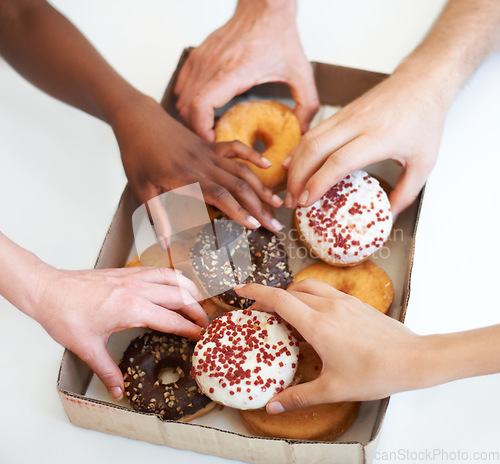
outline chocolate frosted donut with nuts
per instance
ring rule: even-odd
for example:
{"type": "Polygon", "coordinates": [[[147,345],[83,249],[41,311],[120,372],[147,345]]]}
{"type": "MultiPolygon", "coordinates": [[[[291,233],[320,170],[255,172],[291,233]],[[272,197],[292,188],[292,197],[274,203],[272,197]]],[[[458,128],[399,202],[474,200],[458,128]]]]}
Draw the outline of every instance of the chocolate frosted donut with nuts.
{"type": "Polygon", "coordinates": [[[224,216],[212,220],[212,224],[207,224],[198,235],[196,242],[191,251],[195,270],[199,278],[210,295],[218,295],[211,299],[225,310],[240,309],[245,309],[251,306],[252,301],[241,297],[232,289],[222,292],[215,291],[218,285],[225,284],[225,289],[239,283],[255,283],[278,288],[286,288],[293,280],[289,267],[287,254],[283,245],[276,234],[262,227],[255,230],[247,229],[224,216]],[[227,259],[227,254],[215,253],[214,250],[218,249],[231,244],[230,252],[231,260],[227,259]],[[246,259],[244,255],[250,253],[250,260],[246,259]]]}
{"type": "Polygon", "coordinates": [[[358,170],[348,175],[334,186],[320,199],[309,207],[298,207],[295,212],[295,221],[300,239],[318,258],[329,264],[337,266],[348,266],[357,264],[367,259],[384,245],[391,231],[393,219],[389,199],[377,180],[364,171],[358,170]]]}
{"type": "Polygon", "coordinates": [[[144,334],[133,340],[124,353],[123,358],[119,366],[124,376],[125,394],[133,409],[156,414],[163,419],[187,422],[210,411],[215,405],[210,399],[202,393],[196,382],[191,376],[191,360],[194,349],[195,343],[185,338],[179,336],[153,331],[144,334]],[[179,376],[179,380],[165,385],[159,377],[162,370],[167,368],[174,370],[179,376]]]}

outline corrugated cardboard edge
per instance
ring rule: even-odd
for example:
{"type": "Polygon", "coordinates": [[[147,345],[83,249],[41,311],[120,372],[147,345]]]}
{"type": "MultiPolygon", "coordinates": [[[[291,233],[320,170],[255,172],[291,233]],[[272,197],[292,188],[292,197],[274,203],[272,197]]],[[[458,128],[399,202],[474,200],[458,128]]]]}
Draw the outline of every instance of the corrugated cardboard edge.
{"type": "MultiPolygon", "coordinates": [[[[383,399],[370,442],[365,445],[353,442],[344,442],[327,443],[251,437],[196,424],[162,421],[156,415],[142,413],[101,401],[87,398],[83,394],[86,390],[92,374],[91,370],[72,353],[66,350],[62,360],[57,383],[58,392],[69,419],[74,425],[177,448],[193,450],[193,443],[196,443],[196,451],[228,458],[239,459],[252,463],[275,464],[281,462],[309,463],[313,454],[315,462],[326,462],[332,459],[332,447],[335,447],[335,460],[344,463],[369,463],[373,458],[380,436],[380,430],[390,398],[383,399]],[[230,441],[224,439],[221,447],[221,437],[231,437],[230,441]],[[187,437],[193,433],[192,443],[187,437]]],[[[320,97],[331,91],[333,81],[334,88],[340,90],[331,93],[327,99],[323,98],[321,102],[332,105],[344,105],[387,77],[383,74],[318,63],[312,63],[320,97]]],[[[108,238],[117,227],[123,230],[123,221],[129,220],[136,205],[128,186],[123,193],[119,206],[99,254],[96,265],[98,269],[104,261],[106,267],[123,265],[133,241],[130,236],[118,244],[109,244],[108,238]]],[[[176,98],[173,91],[175,81],[180,70],[191,49],[185,49],[163,97],[162,104],[169,114],[178,118],[175,108],[176,98]]],[[[419,205],[413,233],[410,258],[407,269],[407,285],[401,317],[403,322],[410,293],[410,279],[413,262],[414,243],[423,196],[423,191],[418,197],[419,205]]],[[[275,95],[287,97],[291,94],[285,85],[264,84],[253,89],[251,93],[275,95]]]]}

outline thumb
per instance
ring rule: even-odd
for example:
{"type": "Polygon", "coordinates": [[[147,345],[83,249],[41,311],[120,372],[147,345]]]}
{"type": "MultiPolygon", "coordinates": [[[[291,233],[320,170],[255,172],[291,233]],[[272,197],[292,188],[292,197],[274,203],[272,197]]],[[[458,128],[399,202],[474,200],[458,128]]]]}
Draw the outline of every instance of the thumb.
{"type": "Polygon", "coordinates": [[[287,411],[291,411],[301,409],[319,404],[327,403],[329,401],[325,399],[325,392],[329,390],[324,386],[322,381],[319,378],[313,381],[297,385],[286,389],[272,398],[267,404],[266,409],[269,414],[275,414],[287,411]]]}
{"type": "Polygon", "coordinates": [[[99,340],[96,345],[90,349],[86,348],[83,352],[86,354],[79,357],[85,362],[86,362],[103,383],[112,397],[117,400],[122,398],[124,391],[124,387],[123,376],[118,366],[113,360],[104,346],[98,346],[99,340]]]}
{"type": "Polygon", "coordinates": [[[428,172],[424,170],[415,168],[409,165],[401,175],[389,196],[391,207],[394,217],[397,217],[399,214],[413,203],[424,185],[428,174],[428,172]]]}
{"type": "Polygon", "coordinates": [[[292,97],[296,104],[294,109],[294,113],[300,124],[302,132],[304,133],[308,130],[312,120],[319,108],[319,99],[314,79],[312,72],[307,75],[299,75],[295,77],[288,82],[291,92],[292,97]]]}

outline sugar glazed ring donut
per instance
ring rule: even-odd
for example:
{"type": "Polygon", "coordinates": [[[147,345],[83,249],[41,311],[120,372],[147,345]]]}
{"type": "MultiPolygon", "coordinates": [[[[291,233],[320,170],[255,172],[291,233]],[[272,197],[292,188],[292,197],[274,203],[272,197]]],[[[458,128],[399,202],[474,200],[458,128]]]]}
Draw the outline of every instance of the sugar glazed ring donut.
{"type": "Polygon", "coordinates": [[[153,331],[144,334],[133,340],[125,351],[119,366],[124,376],[125,394],[133,409],[156,414],[163,419],[187,422],[210,411],[215,405],[210,399],[201,392],[196,382],[191,376],[191,359],[195,343],[185,338],[179,336],[153,331]],[[171,384],[164,384],[159,377],[161,371],[166,368],[174,369],[179,374],[179,379],[171,384]]]}
{"type": "Polygon", "coordinates": [[[248,166],[262,181],[268,187],[276,191],[284,187],[287,173],[281,164],[299,141],[301,137],[300,125],[295,115],[289,107],[278,102],[266,100],[253,100],[239,103],[230,108],[219,120],[215,127],[215,142],[238,140],[253,148],[257,140],[261,140],[267,149],[261,154],[273,164],[267,169],[258,168],[251,163],[244,160],[239,160],[248,166]]]}
{"type": "Polygon", "coordinates": [[[385,244],[392,227],[392,214],[390,204],[386,193],[381,187],[378,180],[360,169],[350,174],[334,186],[319,200],[309,207],[298,207],[295,212],[295,222],[300,240],[320,259],[332,265],[345,266],[357,264],[367,259],[385,244]]]}
{"type": "MultiPolygon", "coordinates": [[[[360,402],[340,402],[311,406],[298,410],[286,412],[270,416],[265,409],[239,411],[242,422],[250,433],[257,436],[305,440],[330,441],[343,434],[354,423],[360,408],[360,402]]],[[[304,383],[315,380],[319,376],[322,366],[321,360],[312,347],[306,342],[300,342],[300,351],[297,377],[300,383],[304,383]]]]}
{"type": "Polygon", "coordinates": [[[286,323],[278,317],[259,311],[254,311],[246,309],[229,312],[214,320],[203,331],[194,351],[192,375],[204,393],[216,402],[237,409],[254,409],[263,407],[274,395],[288,386],[293,380],[298,362],[299,344],[286,323]]]}
{"type": "Polygon", "coordinates": [[[312,264],[304,268],[297,273],[294,279],[295,283],[308,278],[314,278],[330,285],[338,290],[355,297],[385,314],[386,314],[390,307],[394,298],[394,288],[390,278],[383,269],[371,261],[367,261],[356,266],[340,268],[331,266],[323,262],[312,264]]]}
{"type": "MultiPolygon", "coordinates": [[[[247,229],[223,216],[215,219],[201,230],[191,251],[191,257],[207,255],[207,259],[203,261],[204,265],[194,269],[204,286],[210,285],[210,281],[214,279],[220,279],[225,269],[232,274],[232,267],[223,261],[223,257],[209,252],[215,248],[215,239],[219,248],[224,244],[229,242],[238,234],[232,229],[239,228],[245,231],[251,258],[251,268],[247,269],[235,269],[237,275],[242,275],[242,271],[245,270],[248,276],[242,283],[255,283],[278,288],[286,288],[293,280],[289,267],[287,254],[277,235],[262,227],[255,230],[247,229]],[[217,233],[217,238],[213,235],[212,223],[217,233]]],[[[243,309],[250,307],[253,302],[236,294],[235,290],[229,290],[212,298],[213,302],[224,310],[243,309]]],[[[214,283],[219,286],[219,281],[214,283]]],[[[212,288],[208,288],[209,293],[212,288]]]]}

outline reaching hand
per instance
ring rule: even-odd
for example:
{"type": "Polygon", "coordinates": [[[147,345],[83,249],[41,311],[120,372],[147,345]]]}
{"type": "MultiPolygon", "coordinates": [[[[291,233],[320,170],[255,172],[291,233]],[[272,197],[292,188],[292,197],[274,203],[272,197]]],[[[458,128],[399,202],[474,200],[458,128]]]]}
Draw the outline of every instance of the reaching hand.
{"type": "Polygon", "coordinates": [[[287,291],[254,284],[248,284],[236,290],[239,295],[257,301],[252,308],[276,312],[298,330],[317,352],[323,363],[321,373],[316,380],[291,387],[276,395],[267,406],[268,413],[288,411],[318,404],[337,402],[380,399],[392,393],[417,386],[420,381],[416,369],[417,363],[412,363],[418,355],[418,345],[420,338],[402,324],[355,298],[343,293],[324,283],[314,279],[306,279],[290,287],[287,291]]]}
{"type": "Polygon", "coordinates": [[[255,85],[270,82],[282,82],[288,84],[296,104],[294,111],[301,125],[303,131],[307,130],[310,122],[319,107],[318,98],[311,66],[307,60],[301,45],[295,21],[295,10],[290,1],[288,7],[266,8],[254,2],[239,2],[235,14],[228,23],[213,33],[197,48],[193,50],[180,72],[175,89],[178,99],[177,108],[183,121],[204,139],[210,142],[214,141],[214,109],[221,107],[237,95],[246,91],[255,85]]]}
{"type": "Polygon", "coordinates": [[[37,281],[38,285],[34,293],[42,296],[36,305],[35,318],[56,341],[73,352],[90,366],[114,398],[120,398],[123,392],[123,377],[118,367],[107,352],[106,347],[109,336],[116,332],[135,327],[146,327],[164,332],[176,334],[194,339],[198,337],[202,326],[208,325],[208,318],[205,312],[197,302],[201,297],[194,284],[185,277],[168,268],[135,268],[80,271],[60,271],[44,265],[37,281]],[[173,310],[182,312],[188,319],[173,310]]]}
{"type": "Polygon", "coordinates": [[[291,209],[298,205],[309,206],[319,199],[334,185],[351,172],[378,161],[392,159],[401,164],[404,170],[390,196],[393,212],[396,216],[413,202],[424,184],[435,163],[441,139],[447,107],[438,96],[437,90],[412,76],[396,73],[305,134],[283,165],[288,168],[288,194],[284,204],[291,209]]]}
{"type": "Polygon", "coordinates": [[[250,228],[255,229],[261,225],[273,231],[279,231],[282,226],[264,206],[263,202],[278,207],[282,205],[282,200],[263,184],[247,166],[230,158],[236,157],[250,161],[260,167],[268,167],[269,163],[259,153],[239,142],[207,143],[168,115],[153,99],[146,98],[141,100],[128,111],[124,111],[114,120],[113,128],[119,144],[124,167],[132,189],[137,198],[143,203],[165,192],[194,183],[199,182],[206,202],[218,208],[231,218],[250,228]]]}

